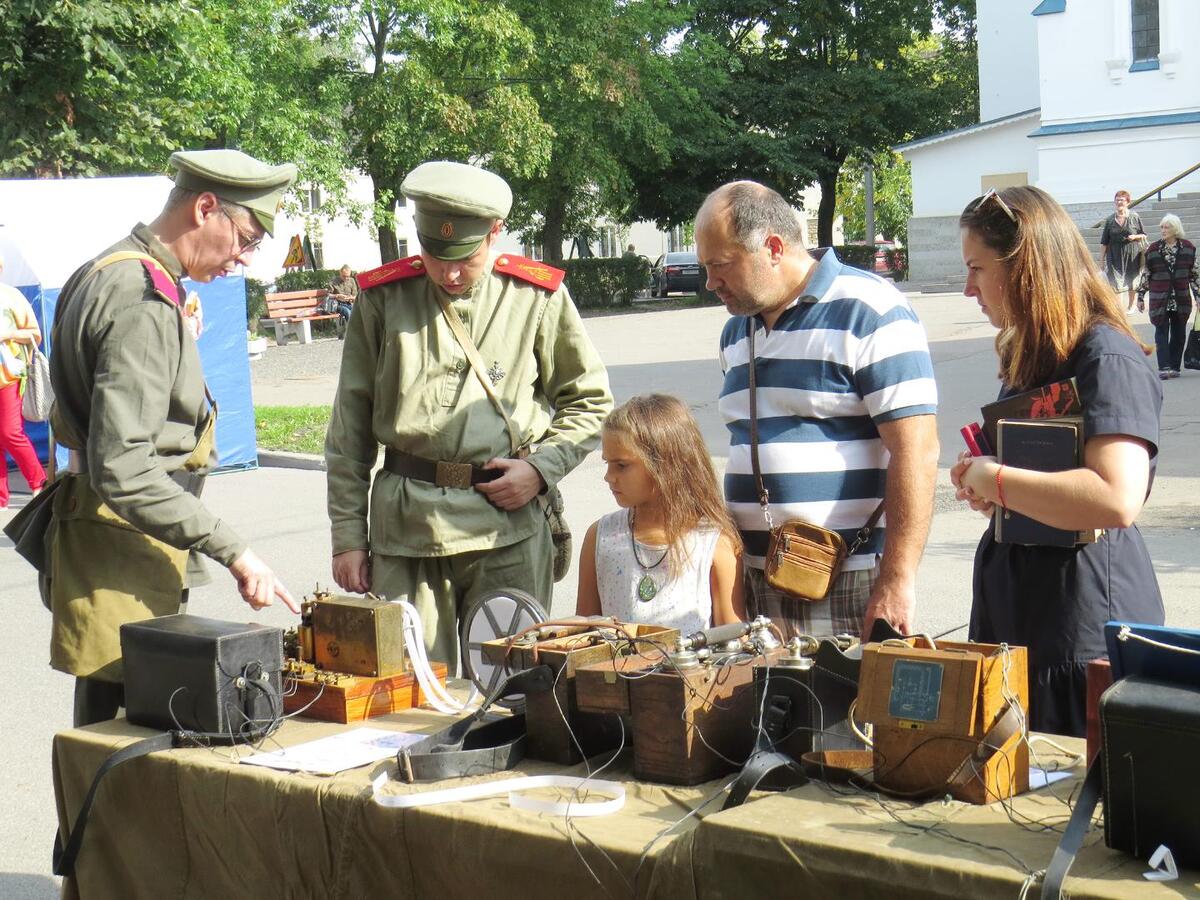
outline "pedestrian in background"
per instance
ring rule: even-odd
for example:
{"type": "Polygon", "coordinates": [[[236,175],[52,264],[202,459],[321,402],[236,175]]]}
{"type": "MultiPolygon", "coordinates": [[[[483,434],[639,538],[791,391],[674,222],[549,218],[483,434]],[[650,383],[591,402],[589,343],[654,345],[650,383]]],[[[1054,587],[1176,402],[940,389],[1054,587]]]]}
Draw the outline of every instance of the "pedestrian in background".
{"type": "Polygon", "coordinates": [[[1104,530],[1097,540],[1067,548],[998,543],[991,521],[975,552],[970,640],[1024,646],[1029,650],[1030,730],[1084,736],[1086,724],[1086,669],[1089,661],[1106,655],[1104,624],[1111,619],[1161,625],[1165,612],[1151,559],[1135,522],[1150,491],[1157,462],[1162,388],[1147,357],[1151,349],[1136,339],[1119,299],[1101,277],[1074,222],[1054,199],[1035,187],[1014,187],[987,193],[968,204],[960,218],[962,251],[968,274],[965,295],[976,299],[989,322],[1000,330],[996,342],[1004,397],[1074,377],[1082,407],[1084,440],[1082,466],[1050,473],[1000,464],[995,457],[962,454],[950,473],[959,498],[991,518],[1011,510],[1067,532],[1104,530]]]}
{"type": "Polygon", "coordinates": [[[340,268],[338,277],[329,283],[327,288],[328,296],[335,304],[340,319],[338,323],[338,338],[344,338],[346,326],[352,313],[353,305],[359,295],[359,286],[349,265],[344,265],[340,268]]]}
{"type": "MultiPolygon", "coordinates": [[[[0,467],[0,508],[7,508],[9,501],[8,467],[4,456],[5,452],[15,461],[34,495],[41,492],[47,476],[24,429],[20,388],[32,349],[41,343],[42,337],[34,311],[25,296],[14,287],[0,282],[0,467]]],[[[4,260],[0,255],[0,274],[4,268],[4,260]]]]}
{"type": "Polygon", "coordinates": [[[1145,296],[1149,292],[1149,319],[1155,327],[1155,338],[1160,379],[1164,380],[1180,376],[1189,317],[1192,309],[1192,291],[1200,298],[1200,271],[1197,267],[1195,245],[1186,239],[1183,224],[1177,215],[1167,214],[1160,222],[1161,239],[1150,244],[1146,254],[1146,266],[1137,284],[1138,310],[1145,310],[1145,296]]]}
{"type": "Polygon", "coordinates": [[[1131,198],[1127,190],[1118,190],[1114,197],[1114,211],[1105,220],[1100,240],[1101,250],[1101,267],[1114,291],[1127,293],[1127,312],[1134,309],[1134,290],[1141,264],[1140,258],[1146,242],[1144,229],[1138,214],[1129,209],[1131,198]]]}

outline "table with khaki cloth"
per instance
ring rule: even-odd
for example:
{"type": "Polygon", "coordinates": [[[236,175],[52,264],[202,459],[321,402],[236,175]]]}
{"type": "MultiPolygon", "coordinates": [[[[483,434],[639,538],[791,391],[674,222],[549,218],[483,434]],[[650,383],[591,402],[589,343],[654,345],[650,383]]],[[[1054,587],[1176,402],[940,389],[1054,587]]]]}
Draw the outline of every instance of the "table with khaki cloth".
{"type": "MultiPolygon", "coordinates": [[[[785,794],[756,794],[741,808],[719,813],[720,800],[654,844],[638,872],[639,860],[654,837],[721,786],[719,781],[687,789],[635,782],[630,775],[628,753],[600,776],[626,783],[626,807],[611,817],[573,818],[570,830],[562,817],[509,809],[506,796],[409,810],[383,808],[371,800],[370,778],[383,769],[395,774],[392,759],[327,778],[237,764],[250,750],[225,748],[164,750],[111,771],[100,788],[77,865],[77,880],[64,883],[64,895],[91,898],[181,897],[328,898],[506,898],[569,900],[634,897],[661,900],[800,897],[1016,898],[1029,872],[1046,868],[1059,836],[1028,822],[1064,824],[1083,769],[1051,788],[1019,797],[1011,812],[1029,827],[1015,825],[998,803],[982,808],[954,802],[913,805],[813,783],[785,794]]],[[[1185,871],[1176,882],[1155,885],[1140,878],[1147,865],[1104,847],[1100,831],[1092,830],[1066,884],[1071,898],[1200,897],[1199,874],[1185,871]]],[[[53,745],[54,777],[60,822],[71,824],[97,766],[116,748],[154,733],[119,720],[57,734],[53,745]]],[[[263,749],[295,745],[353,727],[298,719],[287,721],[263,749]]],[[[415,711],[372,719],[367,725],[401,731],[433,731],[448,720],[428,711],[415,711]]],[[[519,774],[563,772],[559,766],[526,760],[519,774]]],[[[388,794],[432,789],[390,780],[388,794]]],[[[1064,761],[1042,749],[1043,763],[1064,761]]],[[[1069,747],[1082,749],[1082,741],[1062,740],[1069,747]]]]}

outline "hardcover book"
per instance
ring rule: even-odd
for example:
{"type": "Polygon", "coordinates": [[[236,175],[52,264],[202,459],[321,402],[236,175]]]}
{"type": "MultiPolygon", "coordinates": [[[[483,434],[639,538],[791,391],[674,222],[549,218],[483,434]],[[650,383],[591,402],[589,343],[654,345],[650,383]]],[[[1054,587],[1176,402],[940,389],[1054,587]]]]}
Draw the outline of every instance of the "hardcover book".
{"type": "Polygon", "coordinates": [[[1066,380],[1037,388],[995,401],[982,407],[984,435],[992,448],[998,448],[997,425],[1000,419],[1053,419],[1068,416],[1076,416],[1082,414],[1082,406],[1074,377],[1066,380]]]}
{"type": "MultiPolygon", "coordinates": [[[[1082,458],[1083,436],[1083,422],[1077,415],[1051,419],[1001,419],[996,423],[998,459],[1004,465],[1046,472],[1056,472],[1080,467],[1082,458]]],[[[1094,532],[1081,532],[1055,528],[1012,510],[998,509],[994,517],[996,542],[1030,545],[1069,547],[1096,539],[1094,532]]]]}

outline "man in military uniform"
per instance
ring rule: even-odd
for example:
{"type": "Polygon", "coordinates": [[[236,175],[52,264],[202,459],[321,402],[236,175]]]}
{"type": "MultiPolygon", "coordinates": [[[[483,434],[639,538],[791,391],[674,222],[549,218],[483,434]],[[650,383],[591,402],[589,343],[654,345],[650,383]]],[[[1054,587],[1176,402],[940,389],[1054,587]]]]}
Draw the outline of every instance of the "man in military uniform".
{"type": "Polygon", "coordinates": [[[422,615],[429,657],[457,665],[457,620],[470,600],[498,587],[524,589],[548,607],[551,601],[553,545],[539,496],[552,489],[598,442],[600,428],[612,405],[607,375],[557,270],[537,262],[492,251],[513,199],[508,185],[497,174],[454,162],[429,162],[410,172],[400,189],[411,200],[422,253],[358,275],[361,292],[347,333],[337,397],[326,443],[334,579],[344,589],[411,601],[422,615]],[[450,322],[456,314],[477,350],[484,373],[475,371],[450,322]],[[386,449],[383,467],[372,477],[380,446],[386,449]],[[513,425],[513,435],[493,402],[499,402],[513,425]],[[487,378],[497,400],[489,399],[479,375],[487,378]]]}
{"type": "MultiPolygon", "coordinates": [[[[76,677],[75,725],[112,718],[123,703],[119,628],[122,623],[179,612],[189,587],[206,581],[200,554],[228,567],[244,600],[257,611],[277,597],[298,613],[294,599],[270,569],[229,526],[206,509],[199,499],[203,477],[217,461],[213,437],[216,409],[205,385],[198,349],[182,314],[182,276],[206,283],[249,261],[265,233],[271,233],[279,201],[297,173],[294,165],[268,166],[234,149],[175,153],[171,158],[176,184],[159,216],[78,269],[60,293],[52,335],[51,377],[57,399],[50,420],[58,443],[70,451],[69,473],[36,499],[53,504],[44,540],[43,590],[53,614],[51,665],[76,677]]],[[[40,535],[22,535],[19,542],[38,541],[40,535]]]]}

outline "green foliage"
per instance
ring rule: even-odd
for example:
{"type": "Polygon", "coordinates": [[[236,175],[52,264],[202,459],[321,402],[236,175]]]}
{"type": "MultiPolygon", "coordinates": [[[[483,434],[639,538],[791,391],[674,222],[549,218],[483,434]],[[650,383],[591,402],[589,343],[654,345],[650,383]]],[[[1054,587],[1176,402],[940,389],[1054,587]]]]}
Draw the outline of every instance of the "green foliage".
{"type": "Polygon", "coordinates": [[[267,283],[251,278],[246,278],[245,286],[246,290],[247,317],[248,329],[253,332],[257,332],[258,320],[266,315],[265,295],[268,287],[267,283]]]}
{"type": "Polygon", "coordinates": [[[802,191],[815,180],[823,191],[818,216],[819,243],[831,243],[837,175],[846,159],[855,153],[866,155],[911,137],[975,120],[973,0],[797,0],[784,4],[748,4],[741,0],[694,0],[692,26],[684,36],[677,55],[682,68],[690,67],[700,94],[690,103],[678,105],[671,120],[675,137],[666,169],[649,167],[639,172],[640,213],[665,224],[690,219],[704,193],[733,178],[753,178],[768,184],[799,206],[802,191]],[[936,47],[928,40],[937,31],[936,47]]]}
{"type": "MultiPolygon", "coordinates": [[[[901,157],[889,149],[871,155],[874,168],[875,220],[876,232],[885,238],[907,244],[908,220],[912,212],[911,166],[901,157]]],[[[843,216],[843,232],[846,240],[867,240],[865,233],[865,166],[860,157],[851,157],[842,168],[838,181],[837,212],[843,216]]]]}
{"type": "Polygon", "coordinates": [[[598,308],[630,305],[635,293],[646,288],[649,283],[649,262],[642,256],[626,256],[618,258],[591,258],[556,261],[554,265],[564,268],[567,274],[564,280],[576,305],[581,308],[598,308]]]}
{"type": "Polygon", "coordinates": [[[285,272],[276,278],[274,291],[279,292],[324,289],[332,282],[340,277],[339,269],[301,269],[295,271],[285,272]]]}
{"type": "Polygon", "coordinates": [[[324,442],[332,412],[331,406],[255,406],[257,444],[261,449],[313,454],[323,454],[324,442]]]}

